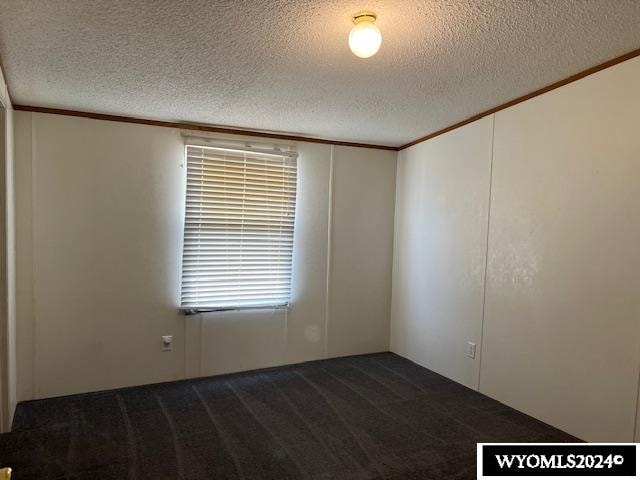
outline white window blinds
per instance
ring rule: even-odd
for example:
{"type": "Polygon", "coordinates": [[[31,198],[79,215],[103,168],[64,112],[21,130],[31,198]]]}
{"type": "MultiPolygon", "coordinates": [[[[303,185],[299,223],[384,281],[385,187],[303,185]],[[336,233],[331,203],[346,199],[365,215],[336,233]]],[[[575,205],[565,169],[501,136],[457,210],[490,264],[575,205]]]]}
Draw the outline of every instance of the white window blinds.
{"type": "Polygon", "coordinates": [[[186,145],[187,173],[186,204],[182,274],[182,308],[188,312],[225,309],[282,306],[288,304],[290,299],[297,170],[296,155],[279,155],[186,145]]]}

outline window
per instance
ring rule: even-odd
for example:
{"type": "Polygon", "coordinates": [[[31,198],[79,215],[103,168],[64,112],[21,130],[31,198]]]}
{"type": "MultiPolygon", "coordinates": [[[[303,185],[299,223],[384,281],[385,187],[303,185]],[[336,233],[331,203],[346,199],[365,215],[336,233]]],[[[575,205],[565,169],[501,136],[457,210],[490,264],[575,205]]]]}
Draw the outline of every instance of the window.
{"type": "Polygon", "coordinates": [[[240,151],[231,149],[186,145],[187,173],[186,206],[182,271],[182,308],[189,313],[200,311],[283,306],[288,305],[290,299],[297,170],[296,154],[289,152],[240,151]]]}

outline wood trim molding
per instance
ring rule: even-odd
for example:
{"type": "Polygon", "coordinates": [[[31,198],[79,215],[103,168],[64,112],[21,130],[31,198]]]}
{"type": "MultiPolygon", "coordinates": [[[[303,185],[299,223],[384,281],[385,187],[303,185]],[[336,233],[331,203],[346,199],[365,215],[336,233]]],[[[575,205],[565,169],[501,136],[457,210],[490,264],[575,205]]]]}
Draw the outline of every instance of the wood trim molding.
{"type": "Polygon", "coordinates": [[[165,127],[226,134],[239,135],[290,141],[296,141],[395,151],[399,151],[449,132],[485,117],[586,77],[595,73],[636,57],[640,56],[640,48],[595,66],[537,90],[470,117],[464,120],[400,146],[396,146],[369,144],[334,140],[279,133],[264,132],[202,124],[183,122],[174,122],[89,112],[17,104],[12,106],[14,110],[82,117],[103,120],[165,127]]]}
{"type": "Polygon", "coordinates": [[[62,109],[17,104],[12,106],[14,110],[23,111],[81,117],[101,120],[148,125],[207,132],[257,137],[281,140],[305,142],[374,149],[397,151],[399,147],[393,146],[369,144],[301,136],[288,134],[275,133],[256,131],[202,124],[182,122],[173,122],[133,117],[62,109]]]}
{"type": "Polygon", "coordinates": [[[480,113],[445,128],[419,138],[397,148],[397,150],[402,150],[446,133],[485,117],[548,92],[576,81],[605,69],[636,57],[640,55],[640,48],[588,69],[542,88],[480,113]]]}

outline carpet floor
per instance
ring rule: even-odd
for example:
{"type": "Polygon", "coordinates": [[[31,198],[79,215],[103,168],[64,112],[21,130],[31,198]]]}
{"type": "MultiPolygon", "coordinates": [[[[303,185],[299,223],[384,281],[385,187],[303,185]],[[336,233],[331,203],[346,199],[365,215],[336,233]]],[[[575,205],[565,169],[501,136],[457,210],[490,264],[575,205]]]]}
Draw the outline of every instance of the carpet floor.
{"type": "Polygon", "coordinates": [[[19,403],[11,433],[0,435],[0,466],[12,466],[15,480],[101,479],[182,479],[187,480],[212,479],[468,479],[475,478],[477,442],[569,442],[577,439],[474,391],[453,382],[392,353],[384,353],[318,361],[243,373],[19,403]]]}

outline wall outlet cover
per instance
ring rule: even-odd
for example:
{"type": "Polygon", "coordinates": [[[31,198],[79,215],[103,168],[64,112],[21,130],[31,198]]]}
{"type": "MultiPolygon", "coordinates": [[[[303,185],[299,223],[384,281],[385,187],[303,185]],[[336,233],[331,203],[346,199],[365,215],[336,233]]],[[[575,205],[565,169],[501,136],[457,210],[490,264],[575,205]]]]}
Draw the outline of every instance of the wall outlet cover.
{"type": "Polygon", "coordinates": [[[476,344],[473,342],[468,342],[467,344],[466,355],[470,358],[475,359],[476,351],[476,344]]]}
{"type": "Polygon", "coordinates": [[[172,347],[173,339],[172,335],[164,335],[166,336],[162,336],[162,351],[172,351],[172,347]]]}

